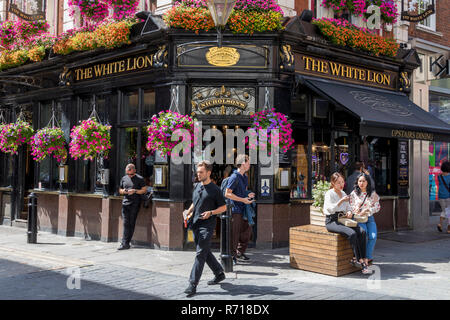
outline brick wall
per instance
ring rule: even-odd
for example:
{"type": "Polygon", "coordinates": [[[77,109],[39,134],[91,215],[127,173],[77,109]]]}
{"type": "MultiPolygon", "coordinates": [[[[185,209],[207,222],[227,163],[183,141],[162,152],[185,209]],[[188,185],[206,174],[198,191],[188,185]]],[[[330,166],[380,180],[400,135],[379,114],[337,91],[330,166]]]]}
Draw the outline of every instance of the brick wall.
{"type": "Polygon", "coordinates": [[[418,28],[419,23],[410,23],[409,34],[410,37],[419,38],[432,42],[447,46],[450,46],[450,25],[449,21],[450,13],[450,1],[446,0],[440,1],[435,1],[436,9],[436,32],[428,32],[420,29],[420,27],[418,28]]]}

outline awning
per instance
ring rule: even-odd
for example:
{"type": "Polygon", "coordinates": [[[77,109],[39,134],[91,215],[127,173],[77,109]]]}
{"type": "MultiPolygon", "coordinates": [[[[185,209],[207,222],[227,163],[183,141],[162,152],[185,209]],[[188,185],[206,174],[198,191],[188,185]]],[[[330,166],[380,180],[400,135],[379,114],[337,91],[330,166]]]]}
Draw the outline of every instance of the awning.
{"type": "Polygon", "coordinates": [[[360,135],[366,135],[382,137],[388,137],[436,141],[450,141],[450,125],[416,105],[404,94],[381,89],[370,88],[349,84],[344,84],[334,81],[297,75],[297,80],[304,84],[324,98],[348,110],[360,119],[360,135]]]}

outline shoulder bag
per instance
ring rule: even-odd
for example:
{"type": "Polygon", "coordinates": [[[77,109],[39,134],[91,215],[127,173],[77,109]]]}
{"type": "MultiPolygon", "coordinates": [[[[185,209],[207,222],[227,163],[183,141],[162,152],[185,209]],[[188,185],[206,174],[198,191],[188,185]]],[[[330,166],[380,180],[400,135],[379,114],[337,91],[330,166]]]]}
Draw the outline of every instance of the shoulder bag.
{"type": "MultiPolygon", "coordinates": [[[[362,215],[354,214],[353,217],[354,220],[359,223],[366,223],[368,220],[368,216],[366,215],[362,215]]],[[[363,201],[359,207],[358,211],[359,211],[365,202],[365,201],[367,198],[368,194],[366,192],[366,195],[363,201]]]]}

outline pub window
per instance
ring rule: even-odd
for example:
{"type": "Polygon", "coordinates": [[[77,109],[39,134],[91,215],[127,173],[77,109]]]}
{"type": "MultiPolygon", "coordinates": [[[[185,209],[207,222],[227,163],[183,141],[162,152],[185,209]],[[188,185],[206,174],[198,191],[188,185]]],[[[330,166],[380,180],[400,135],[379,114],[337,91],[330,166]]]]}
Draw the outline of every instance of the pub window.
{"type": "Polygon", "coordinates": [[[295,141],[294,149],[291,152],[292,158],[291,168],[292,166],[291,175],[292,175],[291,179],[292,183],[290,193],[290,199],[304,199],[308,197],[308,181],[309,177],[308,164],[308,156],[307,152],[308,148],[308,134],[307,130],[294,129],[293,137],[295,141]]]}
{"type": "MultiPolygon", "coordinates": [[[[38,188],[49,189],[53,189],[57,187],[58,177],[58,171],[56,159],[52,157],[47,157],[39,163],[38,188]]],[[[38,129],[46,127],[49,123],[51,119],[52,115],[52,109],[54,106],[54,102],[50,101],[39,103],[39,118],[38,129]]],[[[59,122],[60,120],[59,112],[55,113],[56,116],[59,122]]]]}
{"type": "Polygon", "coordinates": [[[138,121],[139,94],[138,91],[134,91],[136,92],[123,92],[122,96],[121,111],[121,119],[124,121],[138,121]]]}
{"type": "Polygon", "coordinates": [[[153,115],[154,115],[156,111],[155,106],[155,94],[154,90],[145,90],[143,93],[143,107],[142,105],[143,113],[143,117],[141,117],[145,120],[150,120],[153,115]]]}
{"type": "Polygon", "coordinates": [[[307,117],[308,96],[306,94],[302,94],[298,93],[291,101],[291,115],[293,119],[300,121],[306,121],[307,117]]]}
{"type": "MultiPolygon", "coordinates": [[[[11,182],[13,163],[13,157],[9,154],[1,152],[0,153],[0,187],[6,187],[11,186],[12,180],[11,182]]],[[[4,110],[0,110],[0,118],[3,123],[9,123],[10,121],[10,113],[8,109],[2,109],[4,110]]]]}
{"type": "Polygon", "coordinates": [[[397,147],[398,143],[396,139],[391,139],[375,137],[367,137],[368,145],[368,157],[374,165],[373,174],[376,192],[380,195],[395,195],[397,191],[397,147]]]}
{"type": "Polygon", "coordinates": [[[150,184],[151,178],[153,174],[154,156],[146,148],[147,140],[148,136],[147,127],[151,118],[155,113],[155,93],[153,89],[140,89],[135,91],[122,93],[121,113],[122,117],[119,119],[120,125],[119,133],[118,168],[116,172],[117,176],[117,188],[118,190],[120,179],[125,175],[125,168],[127,164],[132,163],[136,166],[137,173],[145,179],[147,184],[150,184]],[[123,116],[131,114],[133,116],[123,116]]]}

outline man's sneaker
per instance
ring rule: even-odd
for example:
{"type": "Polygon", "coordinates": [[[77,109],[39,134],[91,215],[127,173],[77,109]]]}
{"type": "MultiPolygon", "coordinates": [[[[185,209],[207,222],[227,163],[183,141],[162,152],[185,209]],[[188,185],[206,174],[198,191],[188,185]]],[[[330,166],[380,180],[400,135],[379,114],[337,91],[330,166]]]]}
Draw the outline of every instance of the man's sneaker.
{"type": "Polygon", "coordinates": [[[130,249],[130,245],[128,244],[124,244],[122,243],[117,250],[123,250],[130,249]]]}
{"type": "Polygon", "coordinates": [[[196,285],[195,285],[191,283],[189,285],[184,292],[185,294],[186,292],[187,297],[190,297],[196,294],[196,285]]]}
{"type": "Polygon", "coordinates": [[[251,259],[243,253],[237,255],[237,259],[245,261],[247,261],[251,259]]]}
{"type": "Polygon", "coordinates": [[[233,259],[233,265],[237,265],[237,258],[235,257],[231,258],[233,259]]]}
{"type": "Polygon", "coordinates": [[[223,272],[219,274],[214,277],[214,279],[207,282],[208,285],[213,285],[217,284],[225,279],[225,275],[223,272]]]}

